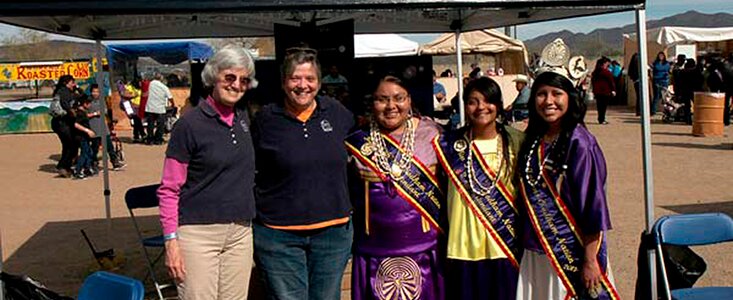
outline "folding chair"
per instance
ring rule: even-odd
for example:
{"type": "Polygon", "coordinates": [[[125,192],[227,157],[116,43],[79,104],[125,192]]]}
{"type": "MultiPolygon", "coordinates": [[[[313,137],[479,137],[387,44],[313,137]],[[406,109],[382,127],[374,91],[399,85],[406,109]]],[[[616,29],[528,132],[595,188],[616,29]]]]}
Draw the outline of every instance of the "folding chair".
{"type": "Polygon", "coordinates": [[[160,184],[135,187],[128,190],[125,195],[125,200],[139,240],[142,246],[144,255],[148,266],[148,275],[145,277],[150,276],[160,299],[164,300],[162,289],[173,286],[173,284],[160,284],[155,275],[154,268],[155,264],[160,260],[165,253],[164,246],[165,242],[162,234],[150,237],[143,237],[143,236],[133,210],[138,209],[153,208],[158,206],[158,200],[156,192],[160,184]],[[152,260],[147,248],[157,248],[161,249],[159,254],[152,260]]]}
{"type": "Polygon", "coordinates": [[[733,287],[696,287],[670,290],[669,280],[667,276],[667,269],[665,265],[662,248],[662,244],[668,244],[682,246],[689,246],[706,245],[733,241],[733,219],[723,213],[707,213],[703,214],[688,214],[665,216],[657,220],[652,232],[655,238],[656,251],[662,273],[661,277],[663,281],[666,299],[733,299],[733,287]]]}
{"type": "Polygon", "coordinates": [[[82,286],[78,296],[78,300],[97,300],[101,299],[112,300],[144,300],[144,288],[142,283],[135,279],[103,271],[98,271],[87,277],[82,286]]]}

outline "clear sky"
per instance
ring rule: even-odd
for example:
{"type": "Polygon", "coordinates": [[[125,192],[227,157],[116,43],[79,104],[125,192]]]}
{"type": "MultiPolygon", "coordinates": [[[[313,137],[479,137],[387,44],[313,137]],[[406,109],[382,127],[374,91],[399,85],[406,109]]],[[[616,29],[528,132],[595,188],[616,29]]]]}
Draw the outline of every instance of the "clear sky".
{"type": "MultiPolygon", "coordinates": [[[[633,12],[620,13],[580,18],[517,26],[517,34],[519,39],[524,40],[548,33],[566,29],[576,33],[581,32],[586,33],[599,28],[610,28],[623,26],[635,22],[635,16],[633,12]]],[[[705,13],[715,13],[722,12],[733,13],[733,0],[647,0],[647,20],[659,19],[691,10],[694,10],[705,13]]],[[[426,43],[438,36],[434,34],[424,34],[422,35],[405,35],[409,38],[421,43],[426,43]]],[[[17,32],[17,28],[9,25],[0,24],[0,35],[13,34],[17,32]]],[[[53,35],[54,38],[58,38],[76,40],[80,40],[61,36],[53,35]]]]}

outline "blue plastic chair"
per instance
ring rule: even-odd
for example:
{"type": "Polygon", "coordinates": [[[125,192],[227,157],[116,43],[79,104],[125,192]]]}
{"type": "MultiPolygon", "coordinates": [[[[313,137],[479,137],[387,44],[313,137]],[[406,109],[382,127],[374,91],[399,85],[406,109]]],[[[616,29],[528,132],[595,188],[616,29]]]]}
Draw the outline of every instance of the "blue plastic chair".
{"type": "Polygon", "coordinates": [[[173,286],[173,284],[160,284],[155,275],[154,267],[165,253],[164,246],[164,239],[162,234],[144,238],[141,231],[133,210],[139,209],[152,208],[158,207],[159,203],[156,192],[160,184],[154,184],[143,186],[135,187],[128,190],[125,195],[125,201],[139,240],[142,246],[143,253],[147,263],[148,273],[146,277],[150,276],[160,300],[164,300],[162,289],[173,286]],[[155,258],[151,258],[148,248],[157,248],[161,250],[155,258]]]}
{"type": "Polygon", "coordinates": [[[662,271],[661,277],[664,284],[667,299],[733,299],[733,287],[698,287],[679,289],[670,291],[666,268],[663,257],[662,244],[668,244],[682,246],[688,246],[707,245],[733,241],[733,219],[726,214],[718,213],[706,213],[702,214],[688,214],[664,216],[657,220],[653,228],[653,232],[656,243],[656,252],[662,271]]]}
{"type": "Polygon", "coordinates": [[[145,291],[143,285],[139,280],[103,271],[99,271],[94,273],[86,278],[79,293],[78,300],[143,300],[145,291]]]}

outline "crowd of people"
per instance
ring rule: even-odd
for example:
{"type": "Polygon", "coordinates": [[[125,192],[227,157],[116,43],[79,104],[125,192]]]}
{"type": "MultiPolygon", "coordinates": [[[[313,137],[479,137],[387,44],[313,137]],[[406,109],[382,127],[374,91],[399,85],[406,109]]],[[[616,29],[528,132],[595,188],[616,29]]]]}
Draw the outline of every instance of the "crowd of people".
{"type": "Polygon", "coordinates": [[[156,72],[151,79],[147,78],[141,79],[136,78],[128,82],[120,79],[117,83],[117,88],[121,99],[120,106],[127,116],[130,121],[133,128],[133,143],[143,143],[147,145],[160,145],[164,143],[164,136],[169,126],[169,120],[176,118],[177,112],[171,91],[166,84],[162,74],[156,72]]]}
{"type": "MultiPolygon", "coordinates": [[[[652,116],[657,113],[666,95],[671,94],[675,96],[670,100],[682,105],[681,119],[688,124],[692,124],[692,106],[695,92],[717,92],[725,94],[724,103],[724,114],[723,121],[726,126],[730,125],[731,107],[731,101],[733,101],[733,53],[726,58],[716,54],[701,56],[696,59],[687,57],[683,54],[679,54],[674,61],[668,60],[664,52],[659,52],[649,67],[653,93],[650,102],[652,116]],[[670,86],[673,93],[668,93],[670,86]]],[[[639,79],[638,54],[633,54],[629,66],[629,76],[634,82],[635,91],[639,96],[638,83],[639,79]]],[[[637,114],[639,105],[637,101],[637,114]]]]}
{"type": "Polygon", "coordinates": [[[530,87],[525,79],[517,81],[529,122],[524,133],[508,125],[499,84],[484,75],[467,81],[463,98],[451,100],[465,107],[466,127],[447,131],[431,119],[415,111],[410,88],[399,76],[384,74],[372,93],[368,123],[357,127],[352,113],[336,100],[318,96],[323,81],[316,50],[300,47],[286,50],[281,69],[281,86],[285,96],[261,108],[252,119],[240,98],[257,84],[253,59],[245,49],[228,45],[213,55],[201,74],[208,95],[175,124],[168,144],[158,196],[169,274],[175,279],[180,299],[246,299],[252,267],[255,262],[271,299],[340,299],[344,267],[352,257],[351,299],[564,299],[575,298],[618,299],[608,257],[607,232],[612,228],[606,198],[606,164],[600,145],[584,124],[586,106],[572,80],[560,73],[548,70],[538,75],[530,87]]]}
{"type": "Polygon", "coordinates": [[[113,145],[110,128],[113,128],[111,110],[106,113],[102,111],[103,104],[99,86],[95,83],[90,86],[88,95],[78,88],[74,77],[70,75],[64,75],[59,78],[53,92],[53,101],[58,103],[59,107],[58,111],[52,111],[52,117],[51,121],[52,129],[59,137],[62,148],[61,156],[56,166],[57,171],[61,177],[82,179],[99,174],[99,164],[98,155],[103,137],[107,144],[108,154],[114,170],[119,170],[125,167],[125,162],[113,145]]]}

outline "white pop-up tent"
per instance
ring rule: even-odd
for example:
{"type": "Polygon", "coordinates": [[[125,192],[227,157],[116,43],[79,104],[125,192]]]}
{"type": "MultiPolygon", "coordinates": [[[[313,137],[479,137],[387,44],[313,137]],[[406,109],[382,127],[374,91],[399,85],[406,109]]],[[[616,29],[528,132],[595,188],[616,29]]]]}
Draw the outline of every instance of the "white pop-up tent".
{"type": "MultiPolygon", "coordinates": [[[[125,1],[107,0],[5,0],[0,11],[0,22],[48,32],[89,39],[98,41],[98,55],[102,56],[102,40],[195,38],[274,36],[274,23],[297,25],[320,25],[348,19],[354,20],[354,33],[456,33],[456,56],[458,73],[462,73],[461,32],[576,17],[635,10],[640,53],[640,65],[646,65],[646,23],[645,0],[311,0],[289,1],[267,0],[234,1],[214,0],[129,0],[125,1]]],[[[654,223],[651,153],[651,139],[648,98],[644,100],[642,108],[642,131],[647,233],[654,223]]],[[[104,154],[105,188],[104,192],[108,219],[110,193],[107,176],[106,149],[104,154]]],[[[648,97],[647,73],[640,72],[642,78],[640,87],[642,96],[648,97]]],[[[655,272],[651,272],[650,298],[656,298],[655,272]]],[[[649,270],[656,270],[654,263],[654,251],[650,249],[649,270]]],[[[102,60],[97,60],[100,70],[102,60]]]]}
{"type": "MultiPolygon", "coordinates": [[[[647,35],[648,59],[652,61],[659,51],[667,52],[670,48],[681,45],[696,45],[696,50],[709,50],[708,48],[723,52],[729,53],[733,51],[733,27],[698,28],[694,27],[664,26],[647,30],[647,35]]],[[[636,45],[637,41],[636,34],[624,34],[624,41],[625,59],[628,60],[638,49],[636,45]]]]}
{"type": "Polygon", "coordinates": [[[409,56],[418,54],[419,43],[405,38],[397,34],[360,34],[354,36],[354,52],[356,58],[373,57],[409,56]]]}

